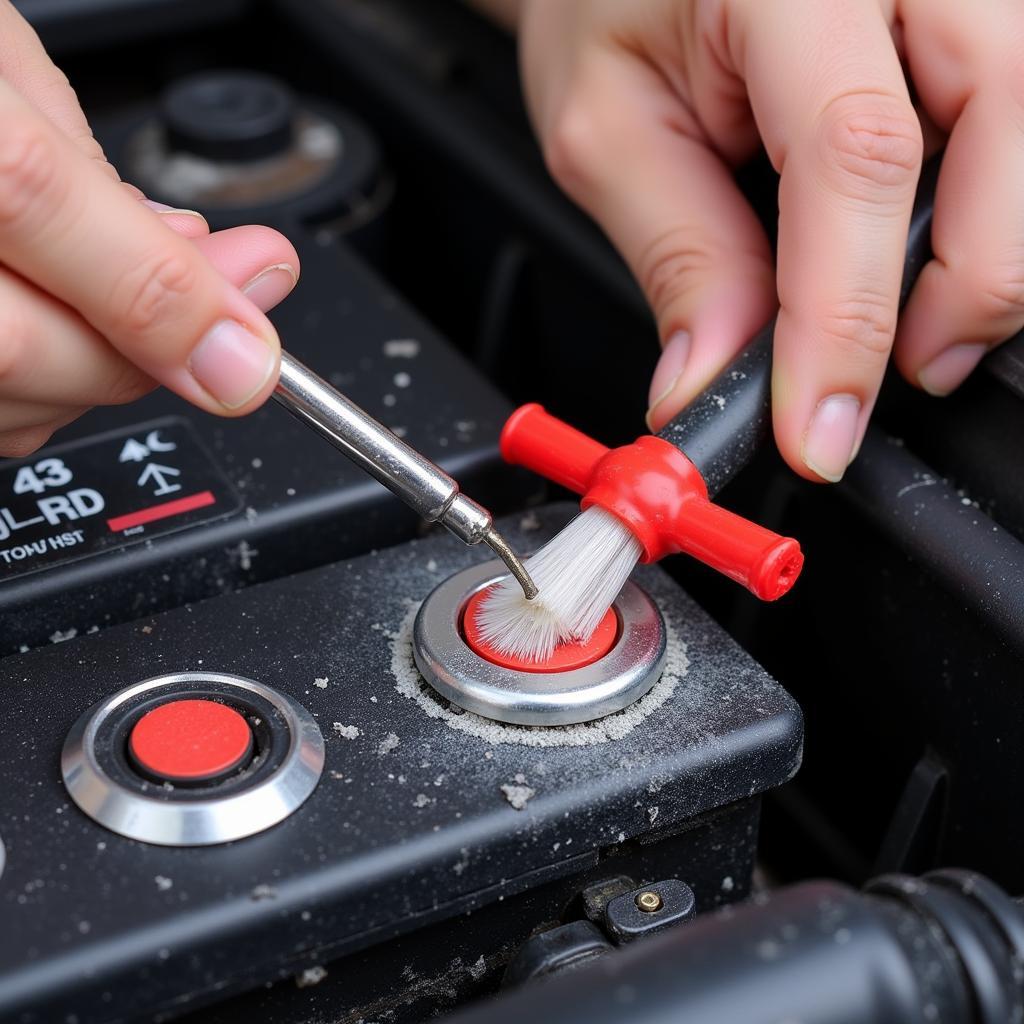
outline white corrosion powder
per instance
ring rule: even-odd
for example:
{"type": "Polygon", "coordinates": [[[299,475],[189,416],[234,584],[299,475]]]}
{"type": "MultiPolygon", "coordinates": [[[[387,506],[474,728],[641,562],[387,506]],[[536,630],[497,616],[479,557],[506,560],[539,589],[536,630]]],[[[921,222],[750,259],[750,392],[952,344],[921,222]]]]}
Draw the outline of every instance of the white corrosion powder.
{"type": "Polygon", "coordinates": [[[412,359],[417,357],[420,351],[420,342],[415,339],[408,338],[404,339],[395,339],[386,341],[383,346],[384,354],[390,358],[405,358],[412,359]]]}
{"type": "Polygon", "coordinates": [[[328,976],[328,972],[322,965],[316,965],[302,971],[301,973],[295,976],[295,983],[297,987],[302,988],[314,986],[318,984],[328,976]]]}
{"type": "Polygon", "coordinates": [[[409,601],[409,609],[396,632],[386,631],[391,647],[391,670],[396,682],[396,688],[401,695],[416,702],[428,717],[440,719],[452,729],[480,738],[491,744],[515,744],[533,747],[585,746],[620,739],[627,735],[669,699],[688,670],[687,647],[666,620],[666,654],[661,677],[648,693],[626,709],[588,723],[564,726],[538,727],[499,723],[467,711],[458,713],[444,707],[422,690],[428,685],[420,675],[413,658],[412,641],[413,626],[419,603],[409,601]]]}
{"type": "Polygon", "coordinates": [[[520,775],[516,775],[516,784],[502,784],[500,789],[511,806],[517,811],[524,809],[529,800],[536,795],[536,790],[525,784],[525,778],[520,775]]]}

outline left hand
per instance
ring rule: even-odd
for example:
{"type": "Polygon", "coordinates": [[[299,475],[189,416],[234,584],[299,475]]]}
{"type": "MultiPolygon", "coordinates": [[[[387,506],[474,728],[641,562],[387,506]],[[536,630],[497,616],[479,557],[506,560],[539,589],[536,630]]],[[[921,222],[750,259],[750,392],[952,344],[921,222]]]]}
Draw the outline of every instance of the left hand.
{"type": "Polygon", "coordinates": [[[778,450],[794,470],[810,480],[839,480],[861,443],[895,339],[895,361],[908,380],[936,395],[952,392],[988,350],[1024,327],[1024,4],[1019,0],[521,0],[519,18],[524,88],[552,175],[602,226],[629,264],[654,310],[664,351],[652,383],[649,425],[657,430],[703,389],[780,306],[774,342],[773,417],[778,450]],[[897,329],[897,304],[909,221],[923,154],[947,144],[936,194],[932,242],[935,257],[921,274],[897,329]],[[731,174],[763,144],[781,177],[777,269],[763,231],[731,174]]]}

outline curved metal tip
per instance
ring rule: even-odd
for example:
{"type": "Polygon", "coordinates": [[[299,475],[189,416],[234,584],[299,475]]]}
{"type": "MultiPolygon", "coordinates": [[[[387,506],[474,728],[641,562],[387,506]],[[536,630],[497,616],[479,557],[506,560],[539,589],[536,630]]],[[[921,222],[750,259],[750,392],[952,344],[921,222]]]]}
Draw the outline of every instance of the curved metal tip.
{"type": "Polygon", "coordinates": [[[532,580],[524,565],[512,549],[500,534],[493,527],[484,534],[483,540],[502,560],[520,585],[527,600],[532,600],[538,595],[538,589],[532,580]]]}

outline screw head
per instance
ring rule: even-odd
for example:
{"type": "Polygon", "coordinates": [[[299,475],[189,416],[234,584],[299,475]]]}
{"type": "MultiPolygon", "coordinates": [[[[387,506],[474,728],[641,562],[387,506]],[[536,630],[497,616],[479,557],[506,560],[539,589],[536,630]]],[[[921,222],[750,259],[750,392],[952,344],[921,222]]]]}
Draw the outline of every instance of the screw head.
{"type": "Polygon", "coordinates": [[[659,894],[653,891],[644,891],[636,896],[635,901],[636,906],[642,911],[648,913],[653,913],[662,909],[663,903],[662,899],[659,894]]]}

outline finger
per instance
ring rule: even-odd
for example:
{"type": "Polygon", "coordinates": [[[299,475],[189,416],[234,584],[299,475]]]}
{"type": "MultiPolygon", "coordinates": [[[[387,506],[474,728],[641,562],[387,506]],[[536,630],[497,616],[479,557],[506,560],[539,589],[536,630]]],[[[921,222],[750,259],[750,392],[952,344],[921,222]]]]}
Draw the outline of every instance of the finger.
{"type": "Polygon", "coordinates": [[[698,393],[771,315],[775,302],[771,254],[765,235],[723,163],[698,139],[699,130],[687,120],[679,101],[652,69],[632,56],[595,48],[581,62],[563,105],[539,114],[539,127],[553,176],[599,223],[626,260],[652,307],[665,348],[652,382],[648,423],[656,430],[698,393]]]}
{"type": "MultiPolygon", "coordinates": [[[[100,404],[119,404],[136,399],[152,390],[154,383],[147,375],[115,349],[74,311],[18,276],[0,267],[0,396],[6,409],[13,400],[32,404],[89,406],[100,404]]],[[[48,415],[34,422],[44,422],[48,415]]]]}
{"type": "Polygon", "coordinates": [[[0,142],[0,260],[77,310],[89,323],[144,372],[208,411],[227,415],[249,412],[269,396],[276,380],[279,352],[277,335],[267,318],[205,259],[194,244],[167,229],[151,212],[132,200],[26,104],[4,83],[0,83],[0,119],[6,126],[0,142]]]}
{"type": "Polygon", "coordinates": [[[84,412],[84,407],[72,407],[59,403],[36,402],[5,398],[0,401],[0,432],[11,432],[54,423],[66,417],[71,418],[84,412]]]}
{"type": "Polygon", "coordinates": [[[1024,177],[1024,132],[1014,127],[1007,97],[981,90],[972,97],[952,133],[943,160],[937,187],[932,229],[933,259],[924,267],[901,318],[896,349],[896,363],[905,377],[935,395],[946,395],[959,386],[988,350],[1024,328],[1024,203],[1019,190],[1024,177]]]}
{"type": "MultiPolygon", "coordinates": [[[[120,180],[117,170],[109,163],[82,110],[78,98],[65,73],[52,62],[34,29],[8,0],[0,0],[0,75],[69,138],[84,155],[95,161],[105,174],[115,180],[120,180]]],[[[205,232],[205,222],[196,211],[175,209],[146,200],[146,204],[167,216],[169,226],[190,237],[205,232]]],[[[143,199],[141,191],[130,183],[122,182],[122,187],[136,198],[143,199]]]]}
{"type": "Polygon", "coordinates": [[[938,122],[952,128],[938,180],[932,228],[933,260],[924,267],[901,319],[895,351],[897,365],[906,378],[934,395],[945,395],[958,387],[986,352],[1024,327],[1024,198],[1019,187],[1024,179],[1024,65],[1018,55],[1024,51],[1024,16],[1018,4],[1003,4],[994,0],[965,22],[963,9],[941,0],[929,0],[928,5],[908,4],[907,38],[922,100],[938,122]],[[934,74],[935,63],[943,62],[944,74],[934,74]]]}
{"type": "Polygon", "coordinates": [[[95,161],[106,175],[118,181],[117,172],[107,161],[100,145],[94,137],[74,90],[64,73],[54,65],[34,30],[9,0],[0,0],[0,76],[66,135],[84,155],[95,161]]]}
{"type": "MultiPolygon", "coordinates": [[[[30,283],[0,267],[0,398],[38,403],[54,403],[82,406],[122,404],[139,398],[154,388],[154,381],[119,352],[68,306],[57,302],[30,283]]],[[[247,291],[248,297],[265,311],[273,307],[293,288],[295,280],[291,267],[299,261],[290,242],[274,230],[260,227],[238,227],[198,239],[195,244],[230,283],[247,291]]]]}
{"type": "Polygon", "coordinates": [[[251,225],[225,229],[194,241],[195,245],[215,267],[251,301],[261,310],[265,312],[273,308],[291,292],[297,282],[299,270],[299,257],[292,244],[280,233],[268,227],[251,225]]]}
{"type": "Polygon", "coordinates": [[[198,238],[209,234],[209,227],[204,217],[197,211],[181,208],[172,207],[155,201],[140,197],[140,203],[158,214],[162,223],[173,230],[178,234],[188,238],[198,238]]]}
{"type": "Polygon", "coordinates": [[[754,114],[773,163],[781,171],[778,258],[779,315],[775,337],[773,381],[773,414],[777,444],[788,464],[808,479],[838,481],[858,448],[892,347],[908,225],[921,162],[922,138],[887,25],[877,5],[848,0],[781,0],[745,6],[741,51],[754,114]]]}
{"type": "Polygon", "coordinates": [[[47,443],[54,432],[79,416],[84,409],[59,406],[46,406],[30,403],[5,403],[0,403],[0,458],[21,458],[31,454],[47,443]]]}
{"type": "MultiPolygon", "coordinates": [[[[118,172],[108,161],[90,126],[67,76],[51,60],[34,29],[8,0],[0,0],[0,75],[73,141],[78,149],[97,164],[110,177],[119,181],[118,172]]],[[[146,200],[146,204],[165,215],[170,227],[192,238],[206,231],[205,222],[196,211],[176,209],[146,200]]],[[[121,182],[124,188],[138,198],[143,198],[140,190],[126,182],[121,182]]]]}

